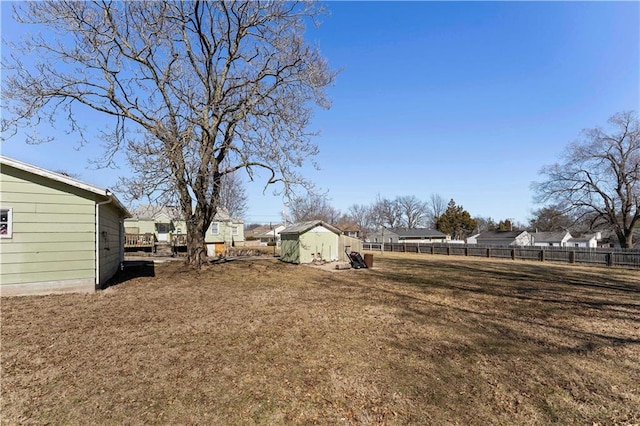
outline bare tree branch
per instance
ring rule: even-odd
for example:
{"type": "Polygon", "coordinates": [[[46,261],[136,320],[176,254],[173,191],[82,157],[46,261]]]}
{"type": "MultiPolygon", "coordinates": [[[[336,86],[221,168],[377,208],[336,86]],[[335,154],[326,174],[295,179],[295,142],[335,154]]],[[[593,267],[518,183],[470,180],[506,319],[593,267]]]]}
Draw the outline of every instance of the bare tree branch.
{"type": "Polygon", "coordinates": [[[606,131],[598,127],[583,131],[581,139],[571,144],[566,151],[561,162],[544,167],[540,172],[547,179],[533,184],[533,188],[536,192],[536,200],[541,203],[552,202],[564,212],[577,212],[577,218],[589,217],[593,226],[604,223],[614,229],[622,247],[633,247],[633,237],[634,229],[640,220],[640,122],[636,112],[621,112],[609,118],[610,131],[606,131]]]}
{"type": "Polygon", "coordinates": [[[252,178],[254,169],[266,171],[269,184],[281,183],[282,192],[289,193],[294,185],[307,184],[297,169],[318,151],[312,140],[314,133],[307,130],[311,120],[313,105],[329,107],[324,91],[333,82],[335,75],[317,49],[304,41],[305,21],[316,17],[323,10],[314,2],[193,1],[121,2],[99,0],[91,2],[34,2],[15,6],[15,16],[24,24],[38,24],[44,34],[27,38],[21,44],[12,46],[12,56],[3,60],[3,108],[7,113],[2,119],[3,136],[13,134],[18,128],[60,121],[63,113],[70,130],[79,134],[83,143],[88,141],[86,130],[79,121],[76,110],[90,109],[115,118],[115,126],[101,135],[106,148],[102,165],[112,164],[116,153],[124,149],[136,177],[121,182],[130,188],[132,197],[153,197],[158,200],[172,199],[180,207],[187,223],[189,263],[198,267],[204,260],[204,234],[219,206],[225,176],[244,168],[252,178]],[[35,66],[24,66],[22,58],[34,58],[35,66]]]}

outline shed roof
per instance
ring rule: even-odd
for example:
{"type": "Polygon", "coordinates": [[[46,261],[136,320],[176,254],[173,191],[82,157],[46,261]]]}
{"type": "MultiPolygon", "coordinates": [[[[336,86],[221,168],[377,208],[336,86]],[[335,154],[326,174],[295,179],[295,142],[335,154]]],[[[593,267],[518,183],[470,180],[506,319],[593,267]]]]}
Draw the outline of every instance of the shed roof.
{"type": "Polygon", "coordinates": [[[74,187],[82,190],[102,196],[111,201],[123,212],[125,217],[131,217],[131,213],[126,209],[118,199],[110,190],[93,185],[65,175],[51,171],[32,165],[7,157],[0,155],[0,165],[7,166],[20,170],[74,187]]]}
{"type": "Polygon", "coordinates": [[[313,221],[309,221],[296,223],[289,226],[282,230],[279,234],[302,234],[318,226],[322,226],[334,233],[341,234],[342,232],[341,230],[320,220],[313,221]]]}

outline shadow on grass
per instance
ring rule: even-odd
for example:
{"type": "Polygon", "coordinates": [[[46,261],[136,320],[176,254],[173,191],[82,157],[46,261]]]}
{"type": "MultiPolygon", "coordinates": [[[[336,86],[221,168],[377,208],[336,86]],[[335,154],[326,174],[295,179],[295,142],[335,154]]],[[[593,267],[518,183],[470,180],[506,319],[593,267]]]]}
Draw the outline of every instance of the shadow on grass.
{"type": "MultiPolygon", "coordinates": [[[[388,295],[385,299],[402,308],[405,317],[418,324],[447,328],[456,336],[462,336],[466,349],[479,354],[497,352],[552,354],[589,353],[602,346],[640,345],[640,339],[627,330],[623,331],[612,327],[595,328],[590,326],[594,321],[606,324],[637,324],[640,320],[640,280],[620,278],[602,271],[586,272],[578,270],[550,268],[532,264],[489,264],[477,262],[459,263],[428,263],[412,259],[386,259],[388,270],[376,274],[383,280],[400,285],[375,289],[388,295]],[[567,316],[573,316],[579,323],[566,322],[567,316]],[[442,302],[443,298],[451,302],[442,302]]],[[[409,340],[395,344],[424,351],[423,343],[409,340]]]]}
{"type": "Polygon", "coordinates": [[[104,289],[118,285],[139,277],[155,277],[155,266],[153,260],[130,260],[123,262],[123,268],[101,288],[104,289]]]}

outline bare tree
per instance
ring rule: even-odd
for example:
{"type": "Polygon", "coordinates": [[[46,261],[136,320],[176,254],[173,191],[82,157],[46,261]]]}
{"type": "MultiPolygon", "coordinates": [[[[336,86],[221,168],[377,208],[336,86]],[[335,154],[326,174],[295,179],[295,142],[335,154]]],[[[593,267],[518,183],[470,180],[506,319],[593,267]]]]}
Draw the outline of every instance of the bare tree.
{"type": "Polygon", "coordinates": [[[336,77],[317,50],[304,41],[305,23],[323,11],[316,3],[233,1],[142,1],[120,2],[105,0],[92,2],[33,2],[17,5],[13,15],[21,22],[39,24],[40,35],[34,35],[13,46],[11,58],[3,58],[3,133],[10,134],[18,128],[56,121],[59,116],[85,141],[87,136],[78,114],[85,108],[104,113],[115,121],[102,135],[106,148],[104,163],[108,166],[123,147],[127,149],[135,179],[127,180],[134,194],[157,193],[176,198],[187,224],[188,242],[187,263],[199,268],[206,258],[204,235],[219,206],[223,176],[245,168],[252,180],[258,170],[266,171],[267,185],[280,182],[285,193],[294,185],[306,182],[296,169],[318,151],[308,130],[313,106],[329,107],[324,91],[336,77]],[[24,64],[24,57],[32,58],[36,66],[24,64]]]}
{"type": "Polygon", "coordinates": [[[402,214],[396,201],[385,198],[377,194],[377,198],[371,207],[372,221],[375,227],[380,228],[380,227],[395,228],[401,226],[402,214]]]}
{"type": "Polygon", "coordinates": [[[640,219],[640,123],[636,112],[623,112],[612,116],[608,121],[610,129],[606,130],[599,127],[583,131],[582,138],[569,146],[560,162],[543,168],[541,174],[547,177],[545,181],[533,185],[539,202],[552,202],[558,205],[566,206],[566,211],[579,211],[581,216],[588,216],[592,218],[592,227],[604,223],[612,227],[616,234],[622,247],[633,247],[633,232],[640,219]]]}
{"type": "Polygon", "coordinates": [[[427,203],[428,216],[426,225],[434,230],[436,227],[436,222],[439,217],[446,211],[448,202],[443,197],[438,194],[431,194],[427,203]]]}
{"type": "Polygon", "coordinates": [[[363,235],[366,235],[372,228],[372,218],[371,207],[366,205],[354,204],[348,208],[348,213],[350,220],[354,222],[358,228],[362,231],[363,235]]]}
{"type": "Polygon", "coordinates": [[[496,223],[493,218],[489,217],[483,217],[479,216],[473,218],[476,222],[476,227],[474,232],[480,233],[488,231],[495,230],[497,227],[496,223]]]}
{"type": "Polygon", "coordinates": [[[294,198],[289,204],[291,219],[295,222],[300,222],[314,220],[322,220],[330,224],[335,224],[341,218],[342,214],[330,204],[326,194],[322,194],[308,193],[307,196],[302,196],[294,198]]]}
{"type": "Polygon", "coordinates": [[[402,216],[401,222],[404,227],[411,229],[418,228],[425,225],[428,215],[428,208],[426,203],[413,196],[398,196],[395,201],[402,216]]]}
{"type": "Polygon", "coordinates": [[[242,178],[238,174],[238,170],[236,172],[224,175],[221,180],[220,191],[220,202],[219,206],[222,208],[233,217],[241,217],[247,212],[247,202],[248,198],[246,194],[246,190],[242,178]]]}
{"type": "Polygon", "coordinates": [[[535,210],[532,214],[532,216],[529,221],[529,228],[536,231],[545,232],[566,231],[575,226],[575,220],[567,214],[565,212],[561,207],[555,206],[548,206],[535,210]]]}

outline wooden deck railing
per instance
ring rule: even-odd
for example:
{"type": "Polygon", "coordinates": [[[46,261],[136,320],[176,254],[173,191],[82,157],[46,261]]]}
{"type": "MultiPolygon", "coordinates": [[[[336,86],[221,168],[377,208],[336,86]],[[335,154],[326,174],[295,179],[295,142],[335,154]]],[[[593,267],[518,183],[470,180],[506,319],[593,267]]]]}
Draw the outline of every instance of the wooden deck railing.
{"type": "Polygon", "coordinates": [[[148,247],[154,247],[155,241],[155,235],[152,233],[146,233],[144,234],[125,234],[125,248],[136,247],[141,247],[139,248],[148,247]]]}
{"type": "Polygon", "coordinates": [[[186,246],[187,244],[187,235],[185,234],[175,234],[171,236],[171,239],[170,244],[177,247],[182,246],[186,246]]]}

